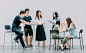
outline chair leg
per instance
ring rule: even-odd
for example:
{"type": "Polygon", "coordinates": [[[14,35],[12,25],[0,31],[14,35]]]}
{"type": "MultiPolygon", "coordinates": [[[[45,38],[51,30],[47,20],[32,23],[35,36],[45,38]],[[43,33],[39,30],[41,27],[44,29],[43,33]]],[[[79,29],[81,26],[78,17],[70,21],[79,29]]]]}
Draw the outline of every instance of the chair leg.
{"type": "Polygon", "coordinates": [[[82,39],[82,46],[84,50],[83,38],[82,39]]]}
{"type": "MultiPolygon", "coordinates": [[[[16,46],[16,41],[15,43],[15,48],[16,46]]],[[[16,38],[16,35],[15,36],[16,38]]]]}
{"type": "Polygon", "coordinates": [[[73,38],[72,40],[72,50],[73,48],[73,38]]]}
{"type": "Polygon", "coordinates": [[[11,34],[11,39],[12,49],[13,51],[13,46],[12,35],[12,31],[11,34]]]}
{"type": "Polygon", "coordinates": [[[4,38],[3,47],[3,51],[4,49],[5,37],[6,31],[4,34],[4,38]]]}
{"type": "Polygon", "coordinates": [[[80,39],[80,45],[82,51],[81,41],[81,37],[80,39]]]}
{"type": "Polygon", "coordinates": [[[51,47],[51,40],[50,38],[50,42],[49,51],[51,47]]]}
{"type": "Polygon", "coordinates": [[[56,38],[55,40],[55,51],[56,49],[56,38]]]}
{"type": "Polygon", "coordinates": [[[71,48],[71,38],[70,40],[70,50],[71,48]]]}

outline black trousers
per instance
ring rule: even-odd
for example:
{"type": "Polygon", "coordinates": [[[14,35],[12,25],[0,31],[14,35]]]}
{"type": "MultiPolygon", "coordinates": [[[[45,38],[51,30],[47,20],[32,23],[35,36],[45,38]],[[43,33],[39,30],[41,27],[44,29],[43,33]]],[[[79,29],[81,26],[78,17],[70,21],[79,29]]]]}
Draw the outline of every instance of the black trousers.
{"type": "Polygon", "coordinates": [[[24,42],[22,38],[23,34],[23,31],[21,31],[17,28],[15,28],[11,30],[17,34],[16,40],[17,39],[18,40],[19,39],[22,46],[23,48],[25,46],[24,42]]]}

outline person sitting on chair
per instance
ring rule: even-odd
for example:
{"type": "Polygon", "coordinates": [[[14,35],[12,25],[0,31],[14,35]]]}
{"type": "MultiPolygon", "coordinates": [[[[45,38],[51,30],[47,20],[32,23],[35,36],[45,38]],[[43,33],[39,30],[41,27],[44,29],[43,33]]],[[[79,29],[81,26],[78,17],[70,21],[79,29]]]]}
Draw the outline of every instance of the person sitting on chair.
{"type": "MultiPolygon", "coordinates": [[[[63,51],[64,50],[63,46],[66,42],[67,43],[68,40],[66,36],[63,36],[56,34],[56,37],[55,36],[53,37],[54,34],[52,34],[53,39],[54,38],[58,37],[56,38],[60,38],[61,40],[61,50],[63,51]]],[[[59,32],[60,33],[64,31],[63,29],[60,29],[60,21],[58,20],[57,19],[56,24],[53,29],[54,30],[58,30],[59,32]]]]}
{"type": "Polygon", "coordinates": [[[16,33],[17,35],[18,36],[13,39],[18,43],[18,39],[19,39],[21,44],[23,48],[24,49],[28,48],[26,47],[22,38],[23,34],[24,34],[23,31],[19,30],[18,28],[21,23],[21,22],[25,24],[32,24],[21,19],[25,16],[25,12],[26,11],[22,10],[20,11],[20,15],[17,15],[14,19],[12,25],[12,31],[16,33]]]}
{"type": "MultiPolygon", "coordinates": [[[[66,31],[70,31],[70,35],[66,36],[68,39],[69,41],[70,39],[71,38],[77,38],[77,33],[75,29],[76,29],[75,25],[74,24],[71,19],[71,18],[68,17],[66,20],[67,26],[64,24],[64,26],[66,29],[66,31]]],[[[65,49],[71,49],[70,48],[69,42],[67,42],[67,45],[69,46],[65,46],[65,49]],[[68,47],[69,48],[67,48],[67,47],[68,47]]],[[[66,44],[65,43],[65,45],[66,45],[66,44]]]]}

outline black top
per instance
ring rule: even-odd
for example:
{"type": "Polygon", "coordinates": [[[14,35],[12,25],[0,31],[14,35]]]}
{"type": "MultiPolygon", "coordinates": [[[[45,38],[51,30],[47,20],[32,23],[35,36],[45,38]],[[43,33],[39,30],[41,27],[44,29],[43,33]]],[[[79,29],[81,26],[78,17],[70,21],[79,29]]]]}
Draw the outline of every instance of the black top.
{"type": "MultiPolygon", "coordinates": [[[[28,22],[30,22],[32,20],[31,16],[27,15],[29,16],[27,18],[26,16],[22,19],[28,22]]],[[[24,29],[25,28],[31,29],[31,25],[25,25],[24,29]]]]}
{"type": "Polygon", "coordinates": [[[19,17],[21,16],[17,15],[14,19],[12,25],[12,29],[17,28],[18,28],[21,22],[20,19],[23,19],[19,17]]]}

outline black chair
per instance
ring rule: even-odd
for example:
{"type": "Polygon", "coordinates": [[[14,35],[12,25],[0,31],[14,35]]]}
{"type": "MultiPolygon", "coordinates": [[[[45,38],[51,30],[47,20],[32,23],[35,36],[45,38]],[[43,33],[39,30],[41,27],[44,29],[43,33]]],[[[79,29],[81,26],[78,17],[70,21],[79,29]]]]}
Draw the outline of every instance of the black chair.
{"type": "Polygon", "coordinates": [[[80,41],[80,46],[82,51],[82,46],[84,50],[83,38],[82,35],[83,30],[82,28],[79,32],[79,37],[76,38],[70,38],[70,41],[72,39],[72,50],[73,48],[73,39],[79,39],[80,41]]]}
{"type": "MultiPolygon", "coordinates": [[[[5,43],[10,44],[10,43],[5,42],[5,37],[6,33],[11,33],[11,40],[12,50],[13,48],[13,43],[14,43],[15,43],[15,47],[16,46],[16,42],[15,42],[13,42],[12,37],[12,35],[15,35],[16,37],[16,34],[12,32],[12,30],[10,26],[11,25],[5,25],[5,30],[4,37],[3,48],[4,51],[4,45],[5,43]]],[[[19,26],[18,29],[21,29],[21,26],[19,26]]],[[[19,48],[19,43],[18,46],[19,48]]]]}
{"type": "MultiPolygon", "coordinates": [[[[59,31],[57,30],[50,30],[50,42],[49,51],[51,47],[51,39],[55,39],[55,51],[56,49],[56,39],[58,39],[58,40],[62,38],[51,38],[51,34],[55,33],[59,35],[59,31]]],[[[58,48],[57,49],[58,51],[58,48]]]]}

